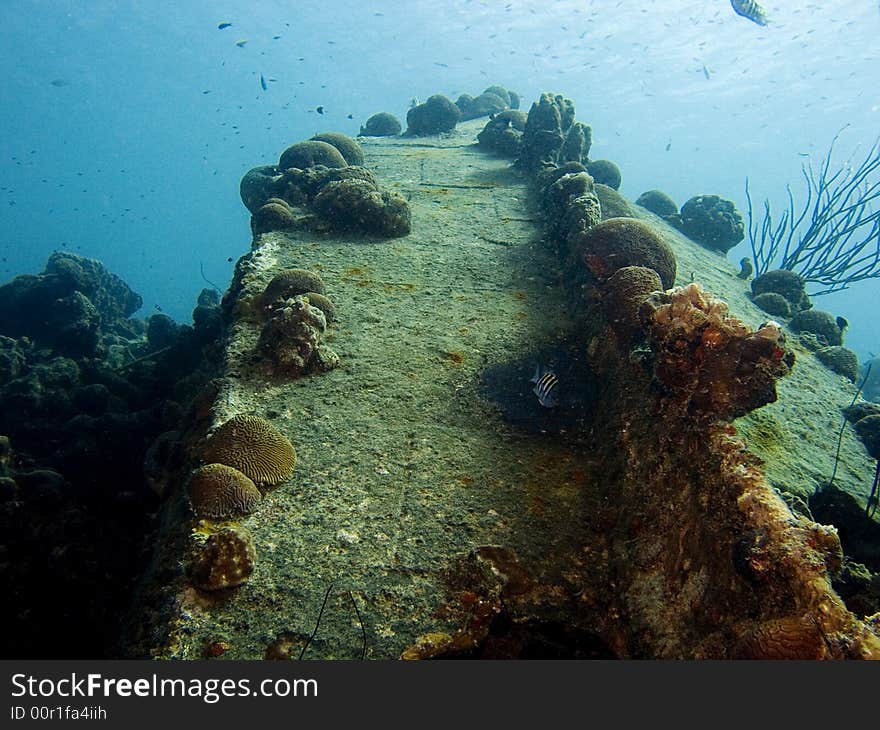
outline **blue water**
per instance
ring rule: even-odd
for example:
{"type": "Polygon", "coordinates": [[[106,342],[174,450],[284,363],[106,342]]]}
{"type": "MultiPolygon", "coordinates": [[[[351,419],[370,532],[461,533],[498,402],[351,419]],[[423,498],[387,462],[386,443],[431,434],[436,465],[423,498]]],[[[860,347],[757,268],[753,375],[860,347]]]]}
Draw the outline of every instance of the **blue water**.
{"type": "MultiPolygon", "coordinates": [[[[880,132],[877,36],[880,18],[876,1],[841,0],[820,3],[763,2],[771,23],[763,28],[733,14],[728,1],[512,2],[273,1],[4,0],[0,6],[0,140],[0,279],[41,270],[50,251],[62,248],[102,260],[144,296],[143,317],[158,308],[186,322],[205,277],[225,288],[235,259],[250,248],[249,217],[237,194],[241,174],[254,165],[274,162],[287,145],[328,129],[354,135],[368,115],[384,109],[404,118],[411,99],[442,93],[454,98],[499,83],[520,92],[525,110],[541,91],[559,91],[575,101],[578,119],[594,127],[592,157],[614,159],[624,172],[621,192],[633,199],[646,189],[663,188],[680,203],[699,193],[715,193],[731,199],[745,212],[744,179],[750,177],[753,195],[783,206],[787,182],[800,191],[800,167],[810,154],[817,161],[840,129],[839,160],[870,146],[880,132]]],[[[877,279],[814,303],[850,320],[847,342],[863,358],[880,351],[880,324],[876,317],[877,279]]],[[[735,261],[749,252],[745,242],[728,254],[735,261]]]]}

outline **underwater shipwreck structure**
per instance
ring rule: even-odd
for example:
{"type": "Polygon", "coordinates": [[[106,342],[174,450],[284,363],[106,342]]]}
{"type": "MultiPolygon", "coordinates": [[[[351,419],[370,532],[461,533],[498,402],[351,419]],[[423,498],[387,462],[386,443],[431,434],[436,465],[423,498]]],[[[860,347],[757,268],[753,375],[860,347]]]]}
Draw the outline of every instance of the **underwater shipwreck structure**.
{"type": "MultiPolygon", "coordinates": [[[[444,135],[361,138],[362,162],[312,143],[283,155],[311,157],[302,167],[256,167],[242,182],[242,196],[254,216],[254,240],[223,300],[226,334],[223,370],[197,402],[156,485],[164,494],[161,532],[130,621],[124,653],[159,658],[768,658],[880,658],[880,615],[854,614],[831,585],[846,562],[836,528],[813,521],[805,502],[826,482],[833,467],[840,409],[852,400],[856,388],[800,349],[794,336],[754,307],[733,265],[589,175],[589,127],[576,121],[570,101],[545,93],[529,112],[465,122],[444,135]],[[551,409],[538,402],[530,381],[538,365],[558,376],[558,400],[551,409]],[[475,135],[493,124],[504,144],[494,154],[473,143],[475,135]]],[[[842,441],[835,485],[862,500],[874,465],[856,439],[842,441]]]]}

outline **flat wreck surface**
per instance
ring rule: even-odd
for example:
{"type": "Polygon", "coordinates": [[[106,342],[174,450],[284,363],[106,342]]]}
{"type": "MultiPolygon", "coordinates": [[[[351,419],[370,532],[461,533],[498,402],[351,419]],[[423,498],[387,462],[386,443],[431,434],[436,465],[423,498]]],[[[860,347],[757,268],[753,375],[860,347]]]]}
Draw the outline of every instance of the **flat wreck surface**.
{"type": "MultiPolygon", "coordinates": [[[[171,499],[154,575],[147,577],[145,595],[166,597],[130,651],[165,658],[202,658],[222,644],[224,658],[261,658],[280,641],[296,659],[322,616],[306,658],[396,658],[428,632],[452,634],[475,614],[472,593],[490,592],[493,573],[527,604],[529,617],[551,624],[580,622],[579,631],[591,633],[590,618],[609,609],[608,514],[603,496],[611,478],[602,451],[588,446],[605,438],[576,419],[555,418],[538,404],[529,379],[542,358],[561,359],[560,342],[570,342],[569,304],[553,253],[542,246],[540,226],[526,204],[526,185],[505,160],[482,153],[472,142],[484,122],[478,119],[445,138],[362,139],[367,164],[383,186],[408,198],[414,231],[404,239],[376,240],[304,232],[263,234],[242,271],[242,297],[257,295],[280,269],[297,267],[319,272],[338,314],[324,340],[340,357],[339,368],[292,381],[275,376],[254,358],[261,325],[240,317],[230,330],[222,382],[213,410],[214,426],[241,412],[265,417],[292,441],[299,457],[292,478],[272,489],[242,525],[252,534],[257,555],[254,573],[244,585],[223,596],[191,589],[182,570],[167,579],[191,528],[183,513],[184,484],[171,499]],[[485,372],[501,372],[486,388],[485,372]]],[[[742,418],[742,432],[752,452],[765,459],[772,486],[807,495],[830,469],[840,421],[837,409],[851,400],[853,388],[800,351],[794,372],[780,383],[780,402],[742,418]]],[[[691,272],[753,327],[760,319],[731,263],[663,227],[663,234],[678,255],[679,284],[687,283],[691,272]]],[[[837,485],[864,498],[872,468],[861,446],[852,438],[845,442],[837,485]]],[[[613,655],[596,629],[594,655],[613,655]]]]}

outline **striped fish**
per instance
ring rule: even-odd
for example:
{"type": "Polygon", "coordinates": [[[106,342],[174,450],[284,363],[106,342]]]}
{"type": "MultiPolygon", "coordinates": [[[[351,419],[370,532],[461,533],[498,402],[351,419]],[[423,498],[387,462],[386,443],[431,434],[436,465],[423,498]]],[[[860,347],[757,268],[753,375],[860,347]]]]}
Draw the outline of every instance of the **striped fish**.
{"type": "Polygon", "coordinates": [[[532,392],[537,396],[539,404],[546,408],[554,408],[557,404],[557,399],[556,388],[558,384],[558,378],[554,372],[550,369],[546,369],[539,364],[536,368],[535,374],[530,382],[536,384],[532,392]]]}
{"type": "Polygon", "coordinates": [[[731,0],[731,5],[735,13],[752,21],[761,26],[767,26],[767,18],[765,12],[755,0],[731,0]]]}

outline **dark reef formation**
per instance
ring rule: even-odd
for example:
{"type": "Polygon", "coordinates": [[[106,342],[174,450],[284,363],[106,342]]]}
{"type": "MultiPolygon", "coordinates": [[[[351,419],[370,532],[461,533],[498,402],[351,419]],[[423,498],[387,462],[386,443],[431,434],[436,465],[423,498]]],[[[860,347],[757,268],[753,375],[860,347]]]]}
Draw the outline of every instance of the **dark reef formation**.
{"type": "Polygon", "coordinates": [[[150,471],[180,457],[181,429],[197,417],[189,404],[213,375],[223,329],[216,292],[204,290],[193,313],[194,326],[180,325],[161,313],[144,320],[131,319],[142,299],[99,262],[66,253],[54,253],[40,276],[20,276],[0,288],[0,429],[6,449],[2,461],[0,505],[0,574],[6,598],[0,611],[4,628],[3,657],[87,658],[116,655],[121,622],[140,570],[144,567],[159,496],[151,487],[150,471]]]}

